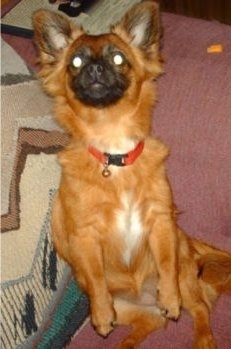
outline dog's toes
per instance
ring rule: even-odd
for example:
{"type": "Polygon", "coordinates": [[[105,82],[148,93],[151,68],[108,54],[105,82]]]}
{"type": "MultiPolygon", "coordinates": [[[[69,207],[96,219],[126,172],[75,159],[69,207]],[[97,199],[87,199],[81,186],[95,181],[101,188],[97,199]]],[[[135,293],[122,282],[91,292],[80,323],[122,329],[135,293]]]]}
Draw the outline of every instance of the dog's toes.
{"type": "Polygon", "coordinates": [[[209,330],[204,332],[204,328],[203,331],[199,331],[196,335],[195,343],[194,348],[195,349],[216,349],[217,347],[216,342],[211,331],[209,330]]]}
{"type": "Polygon", "coordinates": [[[180,313],[180,309],[179,308],[177,309],[161,309],[161,315],[166,318],[173,320],[177,321],[176,320],[179,318],[180,313]]]}
{"type": "Polygon", "coordinates": [[[98,334],[104,337],[106,337],[113,329],[116,324],[116,314],[113,307],[110,307],[106,310],[104,307],[103,312],[101,308],[97,313],[92,314],[92,322],[98,334]]]}
{"type": "Polygon", "coordinates": [[[171,307],[167,309],[166,310],[166,314],[165,316],[170,319],[175,320],[177,320],[180,314],[180,307],[178,306],[174,307],[171,307]]]}
{"type": "Polygon", "coordinates": [[[114,320],[112,323],[108,324],[102,324],[95,327],[98,334],[99,334],[104,337],[105,337],[110,334],[110,333],[114,328],[114,324],[115,326],[114,320]]]}
{"type": "Polygon", "coordinates": [[[209,335],[205,335],[197,337],[195,344],[194,349],[216,349],[217,347],[215,340],[212,334],[207,334],[209,335]]]}
{"type": "Polygon", "coordinates": [[[159,300],[159,306],[161,310],[161,315],[170,319],[177,320],[180,314],[180,306],[181,304],[180,299],[178,296],[174,296],[164,297],[160,295],[159,300]]]}

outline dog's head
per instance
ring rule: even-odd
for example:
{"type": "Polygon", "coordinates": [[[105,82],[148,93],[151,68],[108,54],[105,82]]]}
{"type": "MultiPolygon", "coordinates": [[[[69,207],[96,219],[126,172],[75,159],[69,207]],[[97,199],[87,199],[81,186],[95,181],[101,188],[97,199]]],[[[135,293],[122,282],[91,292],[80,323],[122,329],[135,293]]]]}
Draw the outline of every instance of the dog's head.
{"type": "Polygon", "coordinates": [[[95,36],[89,36],[82,30],[75,27],[63,16],[43,10],[37,11],[33,17],[33,21],[35,32],[35,39],[40,51],[40,59],[42,66],[41,74],[44,78],[47,90],[51,93],[57,94],[59,90],[64,90],[64,81],[78,99],[85,104],[89,104],[98,107],[109,105],[120,99],[131,86],[133,81],[143,77],[145,73],[152,77],[156,77],[161,70],[158,54],[159,30],[159,17],[158,4],[151,2],[145,2],[133,7],[118,24],[113,27],[110,34],[95,36]]]}
{"type": "Polygon", "coordinates": [[[159,9],[155,2],[145,1],[131,8],[125,16],[116,24],[112,27],[110,33],[96,36],[86,34],[83,29],[76,27],[64,16],[43,10],[36,11],[33,17],[35,40],[39,49],[39,60],[41,64],[40,77],[47,92],[56,97],[63,97],[79,112],[81,108],[89,107],[99,110],[116,107],[130,104],[134,109],[140,98],[141,91],[144,84],[153,80],[163,71],[159,51],[159,40],[160,32],[159,9]]]}

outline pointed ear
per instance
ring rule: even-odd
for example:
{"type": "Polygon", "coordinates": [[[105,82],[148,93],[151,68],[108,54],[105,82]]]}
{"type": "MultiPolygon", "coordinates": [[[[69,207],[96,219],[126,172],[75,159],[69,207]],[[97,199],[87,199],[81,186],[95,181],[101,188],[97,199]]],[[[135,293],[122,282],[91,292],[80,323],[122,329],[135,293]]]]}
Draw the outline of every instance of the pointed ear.
{"type": "Polygon", "coordinates": [[[144,1],[132,7],[119,23],[113,26],[112,31],[113,32],[121,37],[128,43],[140,49],[144,52],[149,53],[157,53],[158,51],[160,32],[160,21],[159,6],[156,2],[150,1],[144,1]]]}
{"type": "Polygon", "coordinates": [[[33,14],[32,21],[34,29],[34,38],[37,45],[41,53],[51,56],[55,56],[71,42],[77,36],[81,35],[82,31],[78,28],[74,28],[70,21],[62,15],[50,11],[44,10],[38,10],[33,14]]]}

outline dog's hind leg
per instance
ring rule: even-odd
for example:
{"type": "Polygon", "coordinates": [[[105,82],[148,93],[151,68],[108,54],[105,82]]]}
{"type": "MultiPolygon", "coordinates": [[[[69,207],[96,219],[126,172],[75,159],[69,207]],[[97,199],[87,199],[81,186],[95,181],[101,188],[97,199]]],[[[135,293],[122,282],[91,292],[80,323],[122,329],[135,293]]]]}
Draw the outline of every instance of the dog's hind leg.
{"type": "Polygon", "coordinates": [[[193,318],[194,322],[195,341],[194,348],[197,349],[215,349],[216,347],[216,343],[211,329],[209,323],[209,310],[207,306],[204,302],[200,301],[202,302],[194,304],[190,307],[188,307],[188,309],[190,313],[193,318]]]}
{"type": "Polygon", "coordinates": [[[206,290],[203,290],[203,285],[199,281],[193,268],[190,272],[190,263],[188,263],[189,272],[187,277],[185,277],[183,282],[180,282],[180,286],[182,298],[182,304],[185,309],[188,310],[193,319],[194,323],[194,328],[195,340],[194,349],[215,349],[216,345],[214,337],[212,331],[210,327],[210,319],[209,319],[211,303],[209,299],[205,295],[206,290]]]}
{"type": "Polygon", "coordinates": [[[138,344],[142,342],[150,333],[156,330],[161,327],[163,327],[166,322],[165,318],[161,316],[159,309],[153,306],[147,306],[139,305],[120,299],[115,299],[114,306],[116,311],[117,317],[117,325],[131,325],[132,329],[128,336],[115,348],[118,349],[129,349],[136,348],[138,344]]]}

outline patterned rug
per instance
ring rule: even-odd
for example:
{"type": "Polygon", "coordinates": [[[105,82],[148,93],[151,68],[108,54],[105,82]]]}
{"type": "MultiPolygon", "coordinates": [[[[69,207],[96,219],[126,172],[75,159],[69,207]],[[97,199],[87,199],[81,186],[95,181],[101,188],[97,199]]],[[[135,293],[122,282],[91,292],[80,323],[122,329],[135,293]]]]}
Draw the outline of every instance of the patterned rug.
{"type": "Polygon", "coordinates": [[[72,332],[84,321],[88,311],[88,300],[80,291],[74,282],[70,282],[70,270],[64,262],[58,259],[51,242],[50,227],[50,216],[53,197],[59,183],[60,171],[55,154],[67,143],[68,138],[53,121],[50,111],[53,103],[42,92],[39,83],[35,80],[19,57],[6,43],[2,40],[2,61],[3,65],[1,93],[2,101],[2,217],[1,224],[2,233],[1,242],[2,265],[1,276],[1,313],[2,317],[1,328],[1,347],[9,349],[22,348],[32,348],[36,344],[36,348],[61,348],[72,332]]]}

